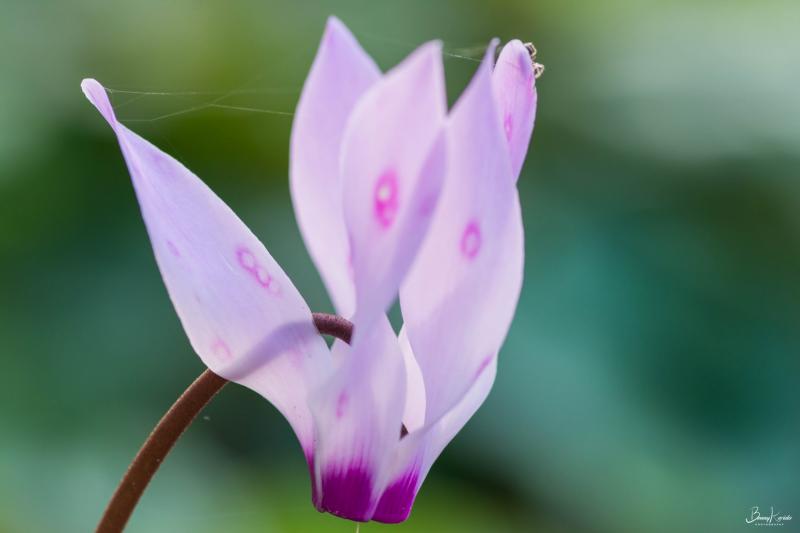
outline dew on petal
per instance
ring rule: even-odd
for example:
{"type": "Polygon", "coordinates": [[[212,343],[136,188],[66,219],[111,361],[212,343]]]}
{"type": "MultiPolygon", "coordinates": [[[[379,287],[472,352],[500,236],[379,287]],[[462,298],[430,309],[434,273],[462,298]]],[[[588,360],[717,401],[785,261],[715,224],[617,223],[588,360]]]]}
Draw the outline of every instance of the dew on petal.
{"type": "Polygon", "coordinates": [[[384,228],[389,228],[393,223],[396,217],[398,210],[398,179],[395,170],[387,170],[380,176],[375,185],[374,194],[374,210],[375,216],[379,223],[384,228]]]}
{"type": "Polygon", "coordinates": [[[468,259],[474,259],[480,251],[482,238],[480,228],[477,221],[472,220],[467,225],[462,235],[460,246],[462,254],[468,259]]]}

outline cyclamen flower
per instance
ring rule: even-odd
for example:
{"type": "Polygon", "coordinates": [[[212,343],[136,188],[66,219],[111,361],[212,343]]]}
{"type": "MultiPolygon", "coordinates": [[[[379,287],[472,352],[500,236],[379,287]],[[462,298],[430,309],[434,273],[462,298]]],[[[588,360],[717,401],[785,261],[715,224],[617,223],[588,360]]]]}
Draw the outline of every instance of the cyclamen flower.
{"type": "Polygon", "coordinates": [[[434,460],[484,401],[495,379],[498,352],[512,320],[521,287],[523,270],[523,231],[516,182],[533,128],[536,100],[533,64],[527,50],[518,40],[506,44],[495,67],[493,41],[473,79],[451,111],[447,111],[440,42],[425,44],[384,75],[339,20],[331,17],[298,104],[291,139],[291,193],[303,237],[338,312],[355,323],[351,346],[336,340],[330,350],[314,328],[311,311],[291,281],[261,243],[219,198],[184,166],[118,122],[103,87],[95,80],[83,80],[82,90],[113,128],[125,158],[164,282],[194,350],[213,372],[257,391],[285,415],[303,447],[311,474],[313,502],[319,510],[357,521],[401,522],[407,518],[415,497],[434,460]],[[399,295],[405,326],[396,336],[384,313],[399,295]]]}

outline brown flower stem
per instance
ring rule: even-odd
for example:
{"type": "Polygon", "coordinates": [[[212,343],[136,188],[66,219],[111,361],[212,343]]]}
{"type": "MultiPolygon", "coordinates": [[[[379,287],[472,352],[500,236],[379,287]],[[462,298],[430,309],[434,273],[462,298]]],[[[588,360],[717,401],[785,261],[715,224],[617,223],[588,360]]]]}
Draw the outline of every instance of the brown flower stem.
{"type": "MultiPolygon", "coordinates": [[[[96,533],[117,533],[122,532],[142,494],[153,476],[178,439],[205,406],[228,381],[207,369],[186,389],[160,420],[137,453],[114,493],[96,529],[96,533]]],[[[314,325],[320,333],[333,336],[349,343],[352,335],[353,326],[349,321],[339,316],[321,313],[313,313],[314,325]]]]}
{"type": "Polygon", "coordinates": [[[315,326],[320,334],[335,337],[349,344],[350,344],[353,332],[353,324],[348,320],[340,316],[324,313],[312,313],[315,326]]]}
{"type": "Polygon", "coordinates": [[[211,398],[226,384],[227,380],[207,369],[190,385],[160,420],[137,453],[113,495],[96,529],[98,533],[122,532],[140,497],[163,460],[181,435],[211,398]]]}

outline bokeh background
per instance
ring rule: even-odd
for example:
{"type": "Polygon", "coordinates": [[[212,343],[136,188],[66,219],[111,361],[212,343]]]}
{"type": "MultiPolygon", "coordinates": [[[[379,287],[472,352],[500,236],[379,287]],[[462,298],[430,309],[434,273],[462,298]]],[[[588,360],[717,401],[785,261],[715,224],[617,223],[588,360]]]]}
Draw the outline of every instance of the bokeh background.
{"type": "MultiPolygon", "coordinates": [[[[91,76],[109,86],[120,119],[190,167],[239,213],[289,273],[314,310],[332,310],[298,233],[287,188],[287,157],[291,118],[263,111],[292,112],[328,15],[337,13],[386,70],[427,39],[442,38],[451,101],[462,91],[490,37],[532,39],[548,69],[539,82],[539,118],[520,184],[526,228],[526,280],[515,323],[501,355],[498,380],[488,401],[433,468],[409,521],[399,526],[363,525],[360,531],[503,532],[742,531],[752,505],[796,515],[783,531],[800,530],[800,175],[800,4],[794,0],[619,1],[264,1],[146,0],[134,2],[0,0],[0,532],[90,531],[139,444],[169,404],[203,370],[181,330],[157,271],[123,161],[113,135],[78,89],[81,78],[91,76]],[[253,109],[248,111],[209,107],[210,102],[253,109]]],[[[255,393],[231,385],[202,413],[159,472],[130,523],[130,532],[353,532],[356,525],[314,511],[303,457],[285,421],[255,393]]]]}

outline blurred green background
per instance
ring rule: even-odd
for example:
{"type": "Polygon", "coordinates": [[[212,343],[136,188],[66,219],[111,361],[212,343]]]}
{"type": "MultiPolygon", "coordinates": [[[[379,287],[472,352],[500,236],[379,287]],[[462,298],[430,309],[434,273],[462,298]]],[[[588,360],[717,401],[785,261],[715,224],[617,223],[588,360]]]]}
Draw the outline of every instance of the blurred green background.
{"type": "MultiPolygon", "coordinates": [[[[490,37],[532,39],[548,69],[539,82],[539,113],[531,150],[520,182],[526,229],[526,280],[515,323],[501,355],[498,380],[486,404],[433,467],[409,521],[399,526],[362,525],[361,531],[543,532],[740,531],[752,505],[796,515],[784,530],[800,530],[800,209],[800,38],[800,4],[794,0],[625,1],[358,1],[336,2],[153,0],[132,2],[0,0],[0,511],[0,532],[90,531],[143,438],[170,403],[201,372],[162,286],[120,152],[111,131],[80,93],[80,79],[91,75],[109,87],[121,121],[185,163],[219,193],[263,240],[316,311],[332,309],[298,234],[286,184],[290,116],[207,107],[208,102],[291,113],[329,14],[338,14],[386,70],[427,39],[444,39],[450,101],[460,93],[490,37]],[[144,95],[121,90],[178,93],[144,95]]],[[[130,532],[353,532],[356,525],[314,511],[304,461],[289,427],[270,405],[248,390],[231,385],[204,411],[160,470],[129,525],[130,532]]]]}

